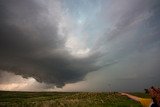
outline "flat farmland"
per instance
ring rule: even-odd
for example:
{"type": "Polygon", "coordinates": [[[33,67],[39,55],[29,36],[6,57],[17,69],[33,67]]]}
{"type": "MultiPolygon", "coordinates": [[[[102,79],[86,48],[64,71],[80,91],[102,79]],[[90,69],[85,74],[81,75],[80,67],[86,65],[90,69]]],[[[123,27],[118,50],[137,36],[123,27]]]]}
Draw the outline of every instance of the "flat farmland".
{"type": "MultiPolygon", "coordinates": [[[[0,107],[140,107],[142,106],[138,103],[124,96],[121,96],[119,93],[115,92],[111,93],[105,92],[16,92],[4,91],[0,91],[0,107]]],[[[133,94],[142,97],[149,97],[145,94],[141,93],[131,93],[133,94]]]]}

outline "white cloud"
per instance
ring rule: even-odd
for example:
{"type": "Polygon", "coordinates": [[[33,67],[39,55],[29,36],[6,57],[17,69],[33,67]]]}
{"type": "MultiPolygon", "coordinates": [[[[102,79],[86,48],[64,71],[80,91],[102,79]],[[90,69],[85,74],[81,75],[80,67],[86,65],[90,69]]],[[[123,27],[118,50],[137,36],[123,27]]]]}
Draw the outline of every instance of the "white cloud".
{"type": "Polygon", "coordinates": [[[90,51],[90,49],[86,47],[84,43],[82,42],[77,38],[73,36],[70,36],[67,40],[65,44],[65,46],[70,53],[75,56],[79,57],[83,57],[88,55],[90,51]]]}

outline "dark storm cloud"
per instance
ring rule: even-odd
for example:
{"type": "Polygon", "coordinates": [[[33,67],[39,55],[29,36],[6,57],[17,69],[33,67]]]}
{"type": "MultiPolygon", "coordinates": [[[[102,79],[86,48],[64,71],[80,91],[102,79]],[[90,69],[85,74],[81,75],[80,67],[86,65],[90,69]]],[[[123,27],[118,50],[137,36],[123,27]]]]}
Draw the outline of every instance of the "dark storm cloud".
{"type": "MultiPolygon", "coordinates": [[[[0,78],[0,83],[4,83],[10,76],[13,81],[12,77],[14,74],[21,75],[26,78],[31,77],[35,78],[39,82],[50,84],[43,87],[49,88],[47,86],[51,87],[54,85],[61,87],[68,83],[72,83],[80,81],[84,79],[88,79],[89,83],[86,90],[93,90],[97,88],[104,91],[109,82],[113,84],[114,90],[123,89],[127,87],[132,88],[130,85],[139,81],[143,81],[136,86],[146,87],[144,86],[155,84],[159,84],[159,71],[160,41],[160,19],[160,0],[82,0],[1,0],[0,5],[0,77],[5,76],[5,71],[10,72],[7,77],[0,78]],[[76,56],[77,53],[87,53],[87,56],[76,56]],[[93,71],[97,71],[91,74],[87,74],[93,71]],[[142,84],[144,80],[146,84],[142,84]],[[79,42],[83,45],[81,46],[78,42],[79,42]],[[84,50],[80,48],[85,47],[84,50]],[[124,82],[125,80],[125,84],[121,84],[124,82]],[[84,43],[86,47],[83,44],[84,43]]],[[[22,78],[20,75],[16,78],[22,78]]]]}
{"type": "Polygon", "coordinates": [[[68,83],[76,82],[82,80],[87,73],[99,69],[95,64],[97,57],[96,55],[91,55],[87,57],[83,58],[77,58],[69,54],[67,50],[63,48],[66,40],[66,39],[58,34],[58,29],[59,19],[61,15],[58,5],[59,5],[57,1],[52,1],[48,0],[44,1],[28,0],[1,0],[0,3],[0,62],[0,70],[6,70],[13,73],[21,75],[24,77],[32,77],[41,82],[52,83],[59,87],[60,87],[68,83]],[[48,7],[52,3],[53,7],[48,7]]]}

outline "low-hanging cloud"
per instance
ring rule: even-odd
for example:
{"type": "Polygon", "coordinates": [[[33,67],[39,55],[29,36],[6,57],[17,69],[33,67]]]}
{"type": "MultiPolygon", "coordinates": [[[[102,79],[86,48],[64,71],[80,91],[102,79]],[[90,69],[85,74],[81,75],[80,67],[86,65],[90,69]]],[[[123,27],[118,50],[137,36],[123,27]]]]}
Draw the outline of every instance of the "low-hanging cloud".
{"type": "MultiPolygon", "coordinates": [[[[116,85],[115,88],[123,89],[123,86],[118,86],[120,80],[121,81],[129,80],[130,82],[139,81],[142,75],[147,78],[143,78],[144,81],[150,77],[151,70],[153,70],[152,74],[156,81],[151,80],[149,84],[158,82],[158,70],[160,69],[157,63],[160,61],[158,59],[160,47],[160,31],[159,33],[160,23],[159,19],[160,15],[160,4],[159,0],[116,0],[77,0],[79,1],[71,0],[46,0],[1,0],[0,5],[0,74],[4,71],[11,72],[16,75],[20,75],[25,78],[31,77],[42,83],[52,84],[51,86],[63,87],[65,84],[78,82],[84,79],[89,78],[89,86],[93,88],[97,87],[101,90],[105,90],[106,85],[95,84],[96,80],[103,81],[112,81],[116,85]],[[86,75],[94,71],[93,76],[87,77],[86,75]],[[137,68],[133,69],[135,65],[137,68]],[[100,72],[106,72],[104,73],[98,73],[100,72]],[[127,73],[128,77],[125,77],[127,73]]],[[[0,82],[4,83],[5,80],[0,79],[0,82]]],[[[130,83],[126,81],[128,87],[130,83]]],[[[146,86],[141,84],[138,86],[146,86]]],[[[92,89],[86,86],[88,89],[93,90],[92,89]]]]}
{"type": "Polygon", "coordinates": [[[41,1],[35,0],[11,0],[13,1],[7,0],[0,1],[1,5],[0,14],[1,12],[0,18],[1,22],[0,27],[0,68],[2,70],[7,70],[8,72],[12,72],[18,75],[22,75],[24,77],[34,77],[37,81],[55,84],[57,87],[61,87],[68,83],[73,83],[78,81],[83,80],[84,76],[89,72],[97,70],[99,67],[95,65],[96,58],[97,56],[93,54],[90,54],[84,57],[77,57],[70,54],[65,47],[66,38],[67,36],[67,32],[64,37],[64,35],[60,35],[59,30],[59,25],[61,22],[61,18],[65,17],[61,9],[60,2],[53,0],[45,0],[47,1],[39,0],[41,1]]]}

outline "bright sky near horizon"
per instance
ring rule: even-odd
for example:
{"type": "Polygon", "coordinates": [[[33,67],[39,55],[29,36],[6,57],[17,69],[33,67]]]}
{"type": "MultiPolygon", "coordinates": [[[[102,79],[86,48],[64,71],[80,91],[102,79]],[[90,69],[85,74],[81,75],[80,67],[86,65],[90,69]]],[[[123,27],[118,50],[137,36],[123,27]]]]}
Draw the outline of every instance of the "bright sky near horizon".
{"type": "Polygon", "coordinates": [[[160,72],[160,26],[160,0],[1,0],[0,3],[0,90],[33,91],[109,91],[110,89],[114,91],[143,91],[143,89],[152,86],[160,86],[160,78],[159,80],[160,72]]]}

